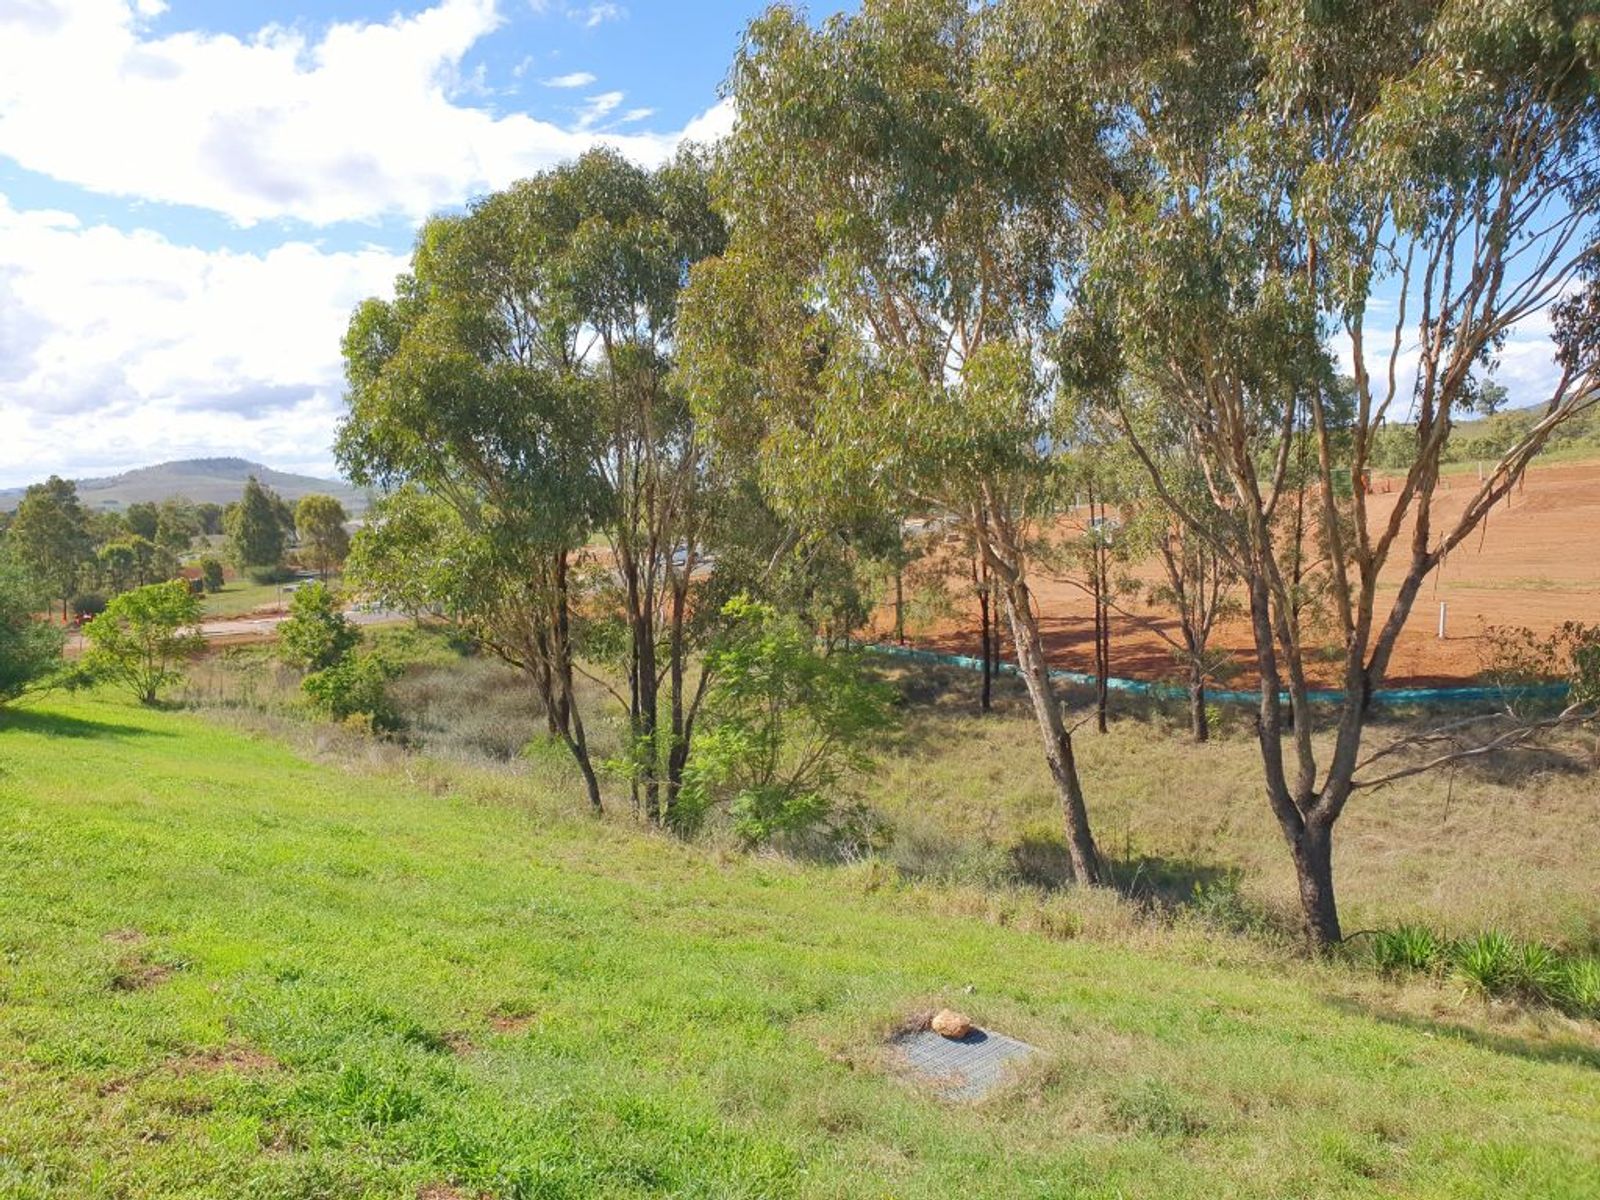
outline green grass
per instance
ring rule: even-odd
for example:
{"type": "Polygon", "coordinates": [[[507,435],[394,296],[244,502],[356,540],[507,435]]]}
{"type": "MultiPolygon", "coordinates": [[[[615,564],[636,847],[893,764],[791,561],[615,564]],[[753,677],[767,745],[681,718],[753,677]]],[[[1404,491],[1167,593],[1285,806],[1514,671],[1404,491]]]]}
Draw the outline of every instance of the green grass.
{"type": "Polygon", "coordinates": [[[514,778],[434,773],[419,759],[361,772],[298,757],[281,742],[91,696],[0,716],[0,1197],[688,1196],[811,1197],[1594,1196],[1600,1189],[1600,1054],[1577,1026],[1495,1023],[1478,1001],[1452,1000],[1449,1020],[1432,1020],[1374,984],[1328,969],[1242,962],[1200,939],[1134,947],[1048,938],[909,903],[869,868],[833,870],[720,854],[586,819],[514,778]],[[902,1015],[943,1001],[1046,1049],[1049,1061],[985,1104],[952,1108],[897,1076],[882,1037],[902,1015]]]}
{"type": "Polygon", "coordinates": [[[241,579],[227,582],[220,592],[206,594],[203,603],[203,610],[207,618],[230,617],[244,615],[264,606],[286,600],[280,584],[257,584],[241,579]]]}

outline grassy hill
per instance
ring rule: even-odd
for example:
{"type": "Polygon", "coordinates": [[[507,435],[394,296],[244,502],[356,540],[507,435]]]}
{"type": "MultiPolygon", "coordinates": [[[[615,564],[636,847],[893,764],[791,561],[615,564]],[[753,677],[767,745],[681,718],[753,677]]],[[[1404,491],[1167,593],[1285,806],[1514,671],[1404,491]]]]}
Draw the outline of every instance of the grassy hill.
{"type": "MultiPolygon", "coordinates": [[[[128,471],[118,475],[77,481],[80,498],[88,507],[119,509],[136,502],[157,502],[180,495],[196,503],[210,502],[224,504],[238,499],[248,477],[253,475],[291,503],[308,493],[334,494],[353,514],[366,508],[366,493],[343,482],[284,472],[240,458],[211,458],[174,461],[128,471]]],[[[15,508],[25,488],[0,489],[0,511],[15,508]]]]}
{"type": "Polygon", "coordinates": [[[96,697],[0,715],[0,1197],[975,1197],[1592,1196],[1600,1193],[1600,1058],[1585,1047],[1483,1022],[1438,1023],[1333,970],[1255,963],[1203,941],[1120,946],[1048,938],[911,906],[875,886],[875,875],[718,854],[569,814],[564,803],[520,800],[503,782],[431,775],[417,759],[391,770],[341,770],[189,714],[150,712],[96,697]],[[883,1038],[905,1014],[943,1001],[1045,1049],[1049,1061],[982,1105],[949,1106],[899,1076],[883,1038]]]}

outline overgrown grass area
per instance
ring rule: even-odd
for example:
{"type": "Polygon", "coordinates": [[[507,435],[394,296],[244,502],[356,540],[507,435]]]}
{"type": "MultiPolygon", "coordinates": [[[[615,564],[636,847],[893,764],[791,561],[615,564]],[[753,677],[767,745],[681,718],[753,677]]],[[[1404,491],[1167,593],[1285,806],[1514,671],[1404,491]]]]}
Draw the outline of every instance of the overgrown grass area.
{"type": "MultiPolygon", "coordinates": [[[[1600,949],[1600,839],[1593,835],[1600,799],[1594,731],[1588,731],[1357,794],[1342,817],[1335,837],[1335,870],[1346,931],[1422,923],[1457,938],[1493,928],[1591,955],[1600,949]]],[[[1124,890],[1161,901],[1187,900],[1198,885],[1214,904],[1235,896],[1243,908],[1237,917],[1288,929],[1297,925],[1292,864],[1262,791],[1258,749],[1248,710],[1220,710],[1221,728],[1208,745],[1190,743],[1179,712],[1130,704],[1101,736],[1086,726],[1074,739],[1093,826],[1124,890]]],[[[867,797],[897,830],[889,858],[908,873],[972,881],[1007,880],[1055,885],[1069,877],[1058,811],[1026,701],[1008,682],[992,715],[978,716],[975,685],[966,672],[934,669],[901,676],[911,699],[900,735],[867,784],[867,797]]],[[[1429,717],[1384,718],[1370,731],[1374,747],[1429,717]]]]}
{"type": "Polygon", "coordinates": [[[424,758],[304,758],[273,738],[95,696],[0,716],[0,1194],[10,1197],[617,1196],[1174,1197],[1318,1195],[1588,1197],[1600,1189],[1600,1054],[1580,1027],[1466,1004],[1447,1012],[1339,968],[1257,961],[1202,936],[1117,945],[999,927],[885,882],[872,864],[844,870],[728,855],[574,815],[575,801],[501,772],[433,769],[424,758]],[[950,1105],[922,1092],[899,1073],[884,1037],[906,1014],[943,1002],[1044,1049],[1045,1062],[981,1105],[950,1105]]]}

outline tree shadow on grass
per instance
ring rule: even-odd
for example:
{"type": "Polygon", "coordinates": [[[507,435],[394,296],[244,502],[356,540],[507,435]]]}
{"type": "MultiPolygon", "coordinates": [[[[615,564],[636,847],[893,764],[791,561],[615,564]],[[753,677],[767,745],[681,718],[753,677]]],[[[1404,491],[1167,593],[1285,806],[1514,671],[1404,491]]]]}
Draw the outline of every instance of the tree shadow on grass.
{"type": "Polygon", "coordinates": [[[1380,1006],[1345,996],[1324,996],[1324,1002],[1339,1011],[1430,1037],[1454,1040],[1499,1054],[1519,1057],[1530,1061],[1581,1066],[1600,1070],[1600,1047],[1571,1038],[1545,1043],[1536,1042],[1519,1036],[1492,1032],[1465,1024],[1410,1015],[1387,1010],[1380,1006]]]}
{"type": "Polygon", "coordinates": [[[0,732],[11,730],[36,733],[52,737],[79,738],[115,738],[145,736],[171,737],[171,732],[109,721],[90,720],[58,713],[24,709],[0,711],[0,732]]]}

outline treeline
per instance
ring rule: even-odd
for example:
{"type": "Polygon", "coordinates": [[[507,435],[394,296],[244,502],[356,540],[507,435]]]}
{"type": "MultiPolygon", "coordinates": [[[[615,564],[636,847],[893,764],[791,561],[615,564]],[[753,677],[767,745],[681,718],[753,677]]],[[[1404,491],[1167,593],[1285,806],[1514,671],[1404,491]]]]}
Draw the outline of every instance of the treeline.
{"type": "Polygon", "coordinates": [[[180,577],[185,572],[209,592],[223,588],[225,559],[241,574],[263,581],[291,577],[290,552],[323,575],[342,564],[349,549],[348,516],[337,499],[323,495],[304,496],[294,508],[252,476],[244,486],[239,500],[223,505],[174,497],[161,502],[135,502],[120,511],[88,509],[79,500],[75,483],[53,476],[45,482],[28,487],[14,512],[0,515],[0,550],[27,578],[40,603],[59,604],[62,619],[97,616],[110,598],[134,589],[180,577]]]}

